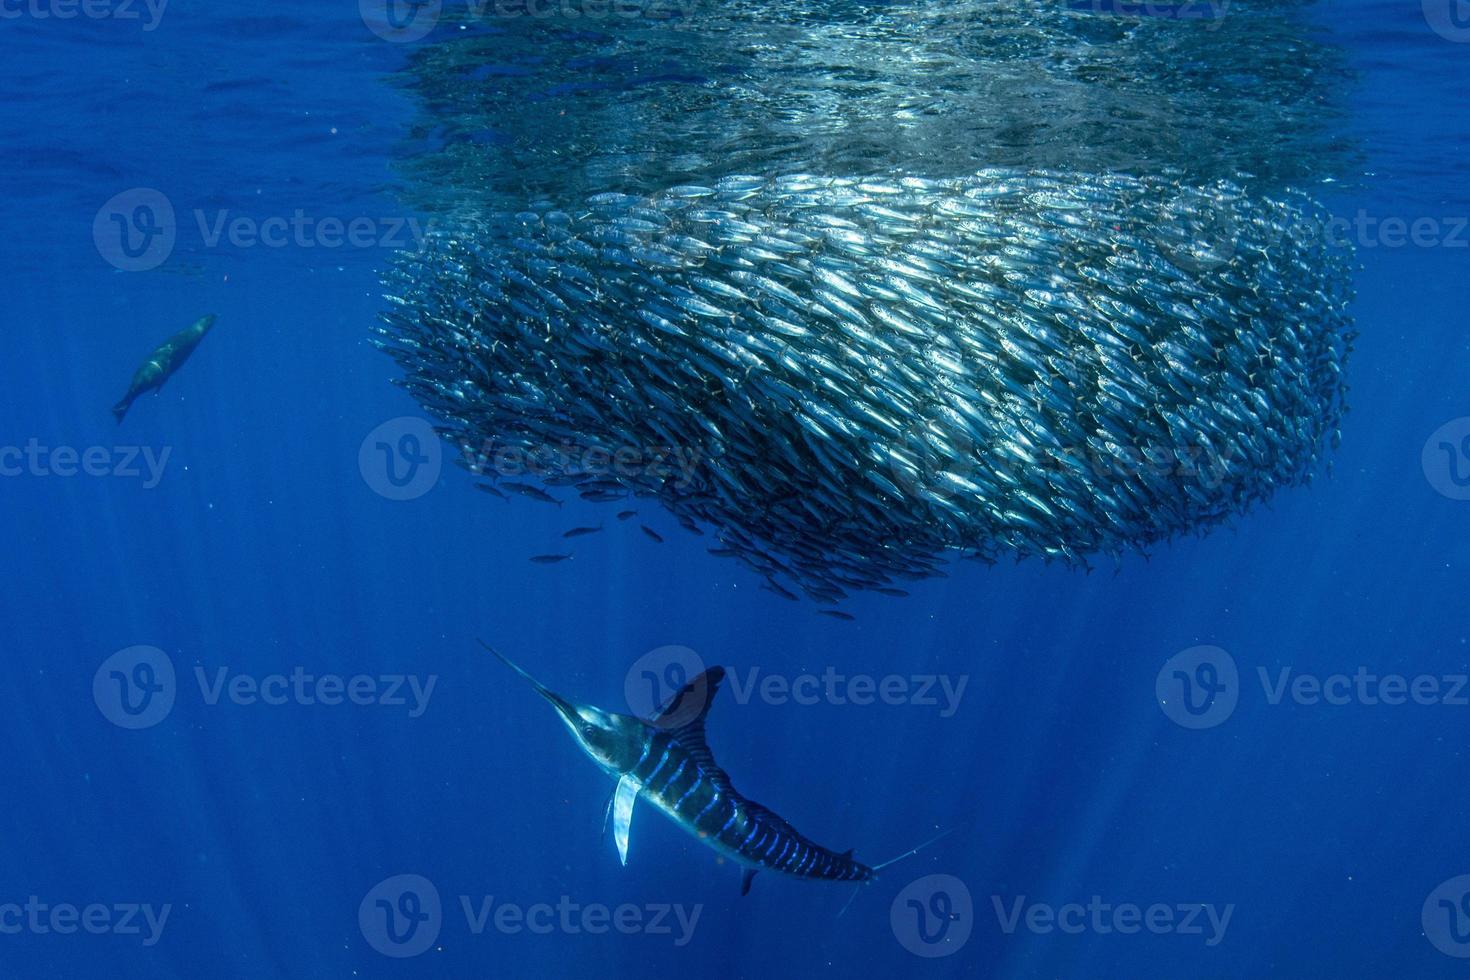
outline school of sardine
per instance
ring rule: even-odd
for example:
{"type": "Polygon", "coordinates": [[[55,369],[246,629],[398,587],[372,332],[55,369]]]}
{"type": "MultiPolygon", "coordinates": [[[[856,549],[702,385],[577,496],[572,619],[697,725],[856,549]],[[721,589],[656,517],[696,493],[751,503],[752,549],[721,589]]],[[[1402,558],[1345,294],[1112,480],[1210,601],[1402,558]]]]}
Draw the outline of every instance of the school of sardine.
{"type": "Polygon", "coordinates": [[[377,340],[406,372],[401,382],[441,423],[441,433],[464,451],[461,461],[488,483],[537,500],[653,498],[689,529],[709,532],[712,553],[742,560],[778,594],[832,604],[852,592],[940,574],[947,558],[1045,557],[1079,565],[1215,525],[1317,471],[1345,412],[1344,363],[1351,345],[1349,260],[1309,231],[1324,226],[1308,196],[1249,194],[1228,180],[1195,187],[1171,178],[988,169],[966,178],[735,175],[644,196],[601,193],[570,209],[545,203],[438,232],[395,265],[377,340]]]}

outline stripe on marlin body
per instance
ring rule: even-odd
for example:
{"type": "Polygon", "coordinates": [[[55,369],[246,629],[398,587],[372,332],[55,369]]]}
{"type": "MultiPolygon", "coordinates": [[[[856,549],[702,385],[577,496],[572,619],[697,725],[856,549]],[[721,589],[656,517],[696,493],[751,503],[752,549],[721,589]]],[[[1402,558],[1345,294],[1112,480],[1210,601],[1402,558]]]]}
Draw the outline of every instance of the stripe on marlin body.
{"type": "MultiPolygon", "coordinates": [[[[626,864],[629,832],[635,802],[642,797],[685,831],[742,866],[741,894],[748,894],[754,874],[763,870],[810,880],[863,883],[871,881],[879,869],[893,862],[870,866],[854,859],[851,849],[839,853],[813,842],[771,810],[741,795],[715,760],[706,740],[705,721],[725,675],[724,667],[712,667],[691,680],[659,714],[649,721],[571,701],[549,689],[481,640],[483,646],[532,685],[554,707],[582,750],[618,782],[608,809],[621,860],[626,864]]],[[[916,853],[933,840],[894,860],[916,853]]]]}

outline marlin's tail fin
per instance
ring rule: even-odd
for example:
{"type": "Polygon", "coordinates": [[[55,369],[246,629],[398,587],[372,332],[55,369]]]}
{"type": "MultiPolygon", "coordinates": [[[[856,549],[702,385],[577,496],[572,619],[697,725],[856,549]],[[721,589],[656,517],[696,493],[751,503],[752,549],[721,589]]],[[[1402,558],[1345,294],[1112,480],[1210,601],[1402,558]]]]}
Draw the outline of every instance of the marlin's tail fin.
{"type": "Polygon", "coordinates": [[[120,402],[112,408],[112,413],[115,417],[120,425],[131,407],[131,401],[125,400],[120,402]]]}

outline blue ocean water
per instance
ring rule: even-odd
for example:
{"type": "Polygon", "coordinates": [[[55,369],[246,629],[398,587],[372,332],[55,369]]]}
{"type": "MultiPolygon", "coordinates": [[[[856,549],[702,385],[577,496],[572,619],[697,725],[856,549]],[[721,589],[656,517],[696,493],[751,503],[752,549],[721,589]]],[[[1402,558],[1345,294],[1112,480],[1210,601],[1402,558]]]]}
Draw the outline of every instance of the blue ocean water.
{"type": "Polygon", "coordinates": [[[259,2],[72,5],[0,1],[7,98],[0,102],[5,328],[0,333],[0,504],[11,544],[0,577],[8,681],[0,691],[0,728],[10,752],[0,819],[0,977],[795,976],[1182,977],[1461,976],[1470,948],[1465,778],[1470,427],[1464,80],[1469,34],[1462,4],[1324,3],[1300,13],[1353,71],[1342,138],[1359,148],[1354,179],[1315,189],[1337,216],[1359,218],[1351,408],[1329,473],[1222,528],[1085,572],[1039,563],[958,566],[904,598],[857,595],[844,622],[777,598],[645,502],[627,525],[595,505],[491,501],[451,464],[397,453],[419,409],[366,338],[383,305],[378,275],[431,216],[411,209],[404,140],[420,109],[400,72],[422,47],[383,41],[352,2],[293,9],[259,2]],[[626,868],[600,827],[611,784],[580,754],[545,703],[475,643],[483,636],[565,695],[619,710],[641,657],[677,645],[732,674],[709,717],[710,744],[738,786],[820,842],[875,864],[952,827],[956,833],[887,870],[839,916],[850,889],[761,874],[742,898],[737,870],[648,808],[636,810],[626,868]],[[148,350],[208,312],[219,324],[179,375],[117,425],[109,411],[148,350]],[[160,263],[140,225],[132,255],[107,236],[155,194],[174,210],[176,233],[160,263]],[[797,699],[750,685],[834,673],[839,694],[797,699]],[[566,528],[607,523],[558,565],[530,564],[526,556],[567,549],[566,528]],[[866,704],[858,677],[897,686],[866,704]]]}

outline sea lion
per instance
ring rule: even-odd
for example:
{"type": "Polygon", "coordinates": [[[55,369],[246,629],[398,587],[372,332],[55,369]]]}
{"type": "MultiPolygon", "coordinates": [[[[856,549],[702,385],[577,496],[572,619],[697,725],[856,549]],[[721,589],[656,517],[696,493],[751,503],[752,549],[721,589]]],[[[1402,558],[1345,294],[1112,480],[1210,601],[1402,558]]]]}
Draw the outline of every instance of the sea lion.
{"type": "Polygon", "coordinates": [[[209,314],[196,321],[193,325],[175,335],[158,347],[139,368],[135,374],[127,394],[112,410],[119,424],[123,421],[135,400],[147,391],[160,391],[166,382],[192,354],[204,337],[212,328],[217,318],[215,314],[209,314]]]}

